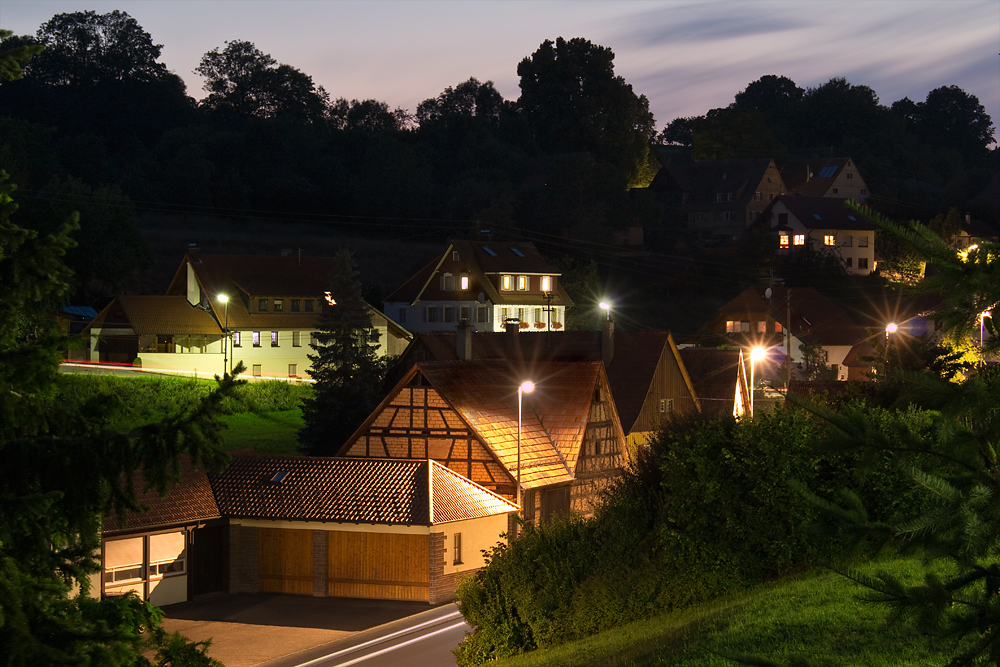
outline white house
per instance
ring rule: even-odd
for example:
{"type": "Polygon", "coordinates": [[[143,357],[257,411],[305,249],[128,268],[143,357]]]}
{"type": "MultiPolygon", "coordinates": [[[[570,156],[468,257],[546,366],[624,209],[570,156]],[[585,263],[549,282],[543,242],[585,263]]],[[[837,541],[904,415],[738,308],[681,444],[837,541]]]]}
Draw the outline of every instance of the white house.
{"type": "Polygon", "coordinates": [[[875,226],[844,205],[844,200],[836,198],[783,195],[774,202],[770,212],[770,232],[776,239],[776,251],[779,256],[784,256],[810,248],[818,252],[827,252],[840,259],[847,272],[854,275],[868,275],[876,269],[876,261],[874,244],[875,226]]]}

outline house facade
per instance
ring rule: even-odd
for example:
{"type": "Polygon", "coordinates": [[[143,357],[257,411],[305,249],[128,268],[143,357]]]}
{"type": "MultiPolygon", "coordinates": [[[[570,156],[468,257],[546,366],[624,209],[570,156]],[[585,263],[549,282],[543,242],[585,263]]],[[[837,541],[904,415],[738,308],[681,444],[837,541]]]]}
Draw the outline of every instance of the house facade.
{"type": "Polygon", "coordinates": [[[766,158],[739,160],[715,160],[675,165],[664,165],[648,187],[670,211],[668,222],[686,229],[702,240],[729,241],[741,239],[751,225],[755,224],[769,203],[786,191],[781,175],[773,160],[766,158]]]}
{"type": "Polygon", "coordinates": [[[808,250],[817,253],[827,253],[839,260],[848,274],[855,275],[868,275],[876,270],[875,239],[875,226],[843,205],[843,200],[834,198],[794,196],[789,195],[778,198],[768,212],[767,221],[778,257],[785,257],[808,250]]]}
{"type": "Polygon", "coordinates": [[[518,387],[525,379],[510,363],[500,360],[425,362],[413,365],[363,425],[347,441],[337,455],[345,457],[403,459],[416,457],[431,459],[508,500],[516,502],[520,477],[522,493],[522,517],[529,522],[544,521],[556,514],[592,515],[600,493],[619,475],[629,458],[606,376],[601,362],[545,362],[535,365],[534,392],[522,394],[519,413],[518,387]]]}
{"type": "Polygon", "coordinates": [[[516,321],[525,332],[563,331],[565,312],[573,303],[560,284],[561,273],[542,258],[533,244],[524,242],[496,242],[455,240],[450,242],[444,253],[424,267],[384,300],[384,313],[411,331],[418,332],[453,330],[460,321],[469,322],[476,331],[505,331],[505,322],[516,321]]]}
{"type": "MultiPolygon", "coordinates": [[[[144,368],[211,376],[245,363],[247,378],[309,379],[311,344],[327,299],[326,293],[337,259],[319,257],[206,255],[193,250],[185,256],[164,296],[118,296],[92,321],[87,332],[91,339],[91,361],[132,363],[137,357],[144,368]]],[[[411,338],[409,332],[369,305],[372,328],[365,334],[378,345],[379,355],[402,353],[411,338]]]]}
{"type": "Polygon", "coordinates": [[[129,514],[125,524],[105,523],[101,593],[104,597],[134,592],[157,605],[180,603],[212,592],[249,593],[265,592],[317,596],[420,601],[436,604],[453,600],[458,583],[485,565],[483,551],[495,545],[518,507],[432,461],[267,457],[246,454],[235,456],[224,473],[210,474],[186,468],[182,481],[165,499],[151,493],[143,499],[151,511],[129,514]]]}
{"type": "Polygon", "coordinates": [[[865,202],[870,194],[868,187],[853,160],[847,156],[838,158],[823,158],[788,160],[781,171],[781,176],[789,194],[809,197],[820,197],[850,199],[859,202],[865,202]]]}

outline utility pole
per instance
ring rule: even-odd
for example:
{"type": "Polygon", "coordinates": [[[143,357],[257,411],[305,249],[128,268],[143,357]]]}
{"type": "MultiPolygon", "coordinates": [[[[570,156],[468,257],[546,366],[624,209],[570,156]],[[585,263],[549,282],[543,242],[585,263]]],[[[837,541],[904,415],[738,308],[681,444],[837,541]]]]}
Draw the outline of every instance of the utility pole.
{"type": "Polygon", "coordinates": [[[791,289],[786,287],[786,315],[785,326],[786,356],[785,379],[786,397],[790,386],[791,366],[792,361],[791,358],[791,304],[792,293],[791,289]]]}

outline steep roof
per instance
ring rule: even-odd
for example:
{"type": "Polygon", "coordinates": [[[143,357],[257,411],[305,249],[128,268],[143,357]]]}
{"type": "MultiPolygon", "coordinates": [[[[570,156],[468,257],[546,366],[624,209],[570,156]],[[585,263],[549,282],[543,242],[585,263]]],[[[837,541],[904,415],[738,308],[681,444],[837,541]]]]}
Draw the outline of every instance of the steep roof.
{"type": "Polygon", "coordinates": [[[703,412],[712,414],[723,413],[732,414],[737,384],[740,376],[740,350],[690,347],[680,349],[680,354],[689,372],[703,412]]]}
{"type": "MultiPolygon", "coordinates": [[[[623,428],[629,433],[639,416],[659,363],[664,356],[673,357],[683,375],[687,374],[680,358],[676,353],[670,331],[631,332],[615,331],[613,360],[606,370],[609,384],[623,428]]],[[[491,332],[473,332],[471,350],[473,359],[504,359],[516,365],[521,375],[538,376],[535,365],[543,362],[556,361],[560,362],[597,361],[602,360],[602,335],[600,331],[569,331],[528,334],[491,332]]],[[[456,334],[451,332],[417,333],[413,345],[425,350],[429,359],[441,361],[457,359],[456,334]]],[[[413,361],[409,350],[403,357],[403,362],[413,361]]]]}
{"type": "Polygon", "coordinates": [[[714,194],[719,193],[734,193],[734,204],[745,206],[750,202],[773,162],[770,158],[754,158],[750,159],[712,160],[691,163],[663,166],[649,186],[654,191],[660,190],[665,191],[679,190],[689,195],[688,202],[679,208],[684,209],[700,208],[714,203],[714,194]]]}
{"type": "Polygon", "coordinates": [[[308,520],[397,525],[430,525],[515,511],[517,506],[430,460],[405,460],[340,458],[237,456],[223,473],[209,476],[221,511],[230,517],[281,520],[308,520]]]}
{"type": "Polygon", "coordinates": [[[875,230],[876,226],[864,217],[859,215],[845,206],[845,200],[836,198],[781,195],[779,200],[798,221],[808,229],[821,229],[867,231],[875,230]]]}
{"type": "Polygon", "coordinates": [[[121,524],[116,516],[105,517],[103,521],[103,530],[107,533],[154,528],[160,526],[194,523],[220,517],[220,512],[207,475],[203,469],[192,467],[189,457],[182,457],[179,462],[181,477],[177,484],[170,487],[168,496],[162,497],[153,490],[146,490],[144,481],[140,475],[134,476],[133,483],[137,491],[140,504],[149,509],[143,512],[126,512],[121,524]]]}
{"type": "Polygon", "coordinates": [[[184,296],[126,295],[115,297],[93,320],[87,328],[98,328],[115,324],[129,324],[138,335],[177,334],[205,334],[222,335],[222,329],[209,312],[197,306],[190,305],[184,296]]]}
{"type": "Polygon", "coordinates": [[[849,164],[851,158],[845,157],[832,158],[788,160],[781,171],[781,177],[789,193],[812,197],[822,197],[828,192],[837,178],[849,164]]]}

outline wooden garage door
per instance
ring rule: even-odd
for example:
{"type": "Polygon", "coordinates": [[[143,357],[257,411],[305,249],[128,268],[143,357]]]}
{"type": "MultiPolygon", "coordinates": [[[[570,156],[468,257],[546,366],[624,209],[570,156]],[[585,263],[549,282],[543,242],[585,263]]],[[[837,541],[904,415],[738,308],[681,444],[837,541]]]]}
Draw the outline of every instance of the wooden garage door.
{"type": "Polygon", "coordinates": [[[313,593],[312,582],[312,531],[284,529],[259,528],[259,591],[264,592],[309,595],[313,593]]]}
{"type": "Polygon", "coordinates": [[[425,535],[411,535],[333,531],[329,532],[329,545],[328,596],[419,601],[429,601],[429,538],[425,535]]]}

